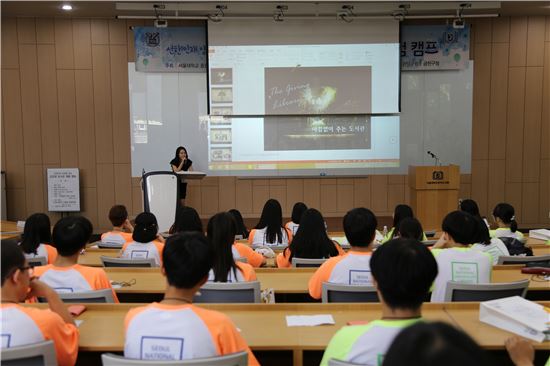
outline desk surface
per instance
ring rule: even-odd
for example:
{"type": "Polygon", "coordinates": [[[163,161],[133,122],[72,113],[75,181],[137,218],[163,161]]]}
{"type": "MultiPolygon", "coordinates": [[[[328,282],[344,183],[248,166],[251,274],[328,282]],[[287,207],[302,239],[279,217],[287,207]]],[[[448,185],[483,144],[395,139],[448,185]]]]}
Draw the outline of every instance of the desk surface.
{"type": "MultiPolygon", "coordinates": [[[[254,350],[291,350],[295,351],[312,350],[324,350],[334,333],[348,322],[360,320],[370,321],[381,318],[381,304],[214,304],[199,306],[220,311],[229,316],[241,331],[248,344],[254,350]],[[313,327],[287,327],[285,315],[312,315],[315,314],[331,314],[337,324],[313,327]]],[[[84,351],[122,351],[124,346],[123,320],[128,310],[138,304],[86,304],[87,310],[76,318],[84,322],[79,326],[80,331],[79,350],[84,351]]],[[[423,309],[423,318],[432,321],[443,321],[454,325],[466,331],[485,349],[504,349],[504,340],[512,334],[478,322],[479,312],[479,303],[468,303],[454,304],[442,303],[440,304],[424,304],[423,309]]],[[[540,343],[532,343],[536,349],[548,349],[550,342],[540,343]]],[[[27,306],[45,307],[46,303],[27,306]]]]}
{"type": "MultiPolygon", "coordinates": [[[[165,280],[158,268],[106,268],[108,276],[111,281],[129,283],[135,280],[135,284],[128,286],[115,289],[117,293],[140,294],[160,294],[164,292],[166,285],[165,280]]],[[[307,268],[301,269],[270,269],[266,268],[257,270],[257,279],[260,281],[262,289],[273,288],[275,293],[298,294],[308,294],[308,282],[314,269],[307,268]]],[[[521,266],[497,266],[493,271],[493,282],[509,282],[518,281],[524,279],[530,279],[529,291],[550,291],[550,281],[537,280],[537,278],[520,272],[521,266]]]]}
{"type": "Polygon", "coordinates": [[[0,223],[1,229],[0,235],[0,239],[4,240],[8,239],[17,238],[21,235],[22,231],[22,229],[18,227],[16,222],[8,221],[3,221],[3,219],[0,223]]]}

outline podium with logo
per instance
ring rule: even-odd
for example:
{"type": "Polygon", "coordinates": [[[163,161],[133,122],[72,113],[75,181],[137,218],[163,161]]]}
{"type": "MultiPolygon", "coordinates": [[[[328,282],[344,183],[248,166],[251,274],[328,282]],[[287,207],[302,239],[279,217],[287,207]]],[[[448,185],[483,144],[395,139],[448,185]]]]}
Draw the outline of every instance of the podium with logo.
{"type": "Polygon", "coordinates": [[[447,165],[445,166],[409,166],[408,178],[410,193],[410,201],[416,217],[421,223],[424,230],[440,230],[442,221],[446,214],[457,209],[460,184],[460,170],[458,165],[447,165]]]}

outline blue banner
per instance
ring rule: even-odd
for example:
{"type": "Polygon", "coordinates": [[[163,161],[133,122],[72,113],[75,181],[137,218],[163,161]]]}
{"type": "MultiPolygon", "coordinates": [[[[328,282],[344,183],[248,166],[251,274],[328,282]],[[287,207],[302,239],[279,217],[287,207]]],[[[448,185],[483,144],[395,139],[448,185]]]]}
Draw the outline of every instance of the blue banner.
{"type": "Polygon", "coordinates": [[[207,52],[205,27],[173,27],[167,28],[145,27],[134,27],[134,31],[135,49],[136,55],[135,59],[136,71],[143,72],[206,72],[207,62],[207,52]]]}
{"type": "Polygon", "coordinates": [[[455,28],[450,25],[403,25],[401,28],[401,70],[451,70],[464,69],[468,67],[470,38],[470,28],[468,24],[463,28],[455,28]]]}

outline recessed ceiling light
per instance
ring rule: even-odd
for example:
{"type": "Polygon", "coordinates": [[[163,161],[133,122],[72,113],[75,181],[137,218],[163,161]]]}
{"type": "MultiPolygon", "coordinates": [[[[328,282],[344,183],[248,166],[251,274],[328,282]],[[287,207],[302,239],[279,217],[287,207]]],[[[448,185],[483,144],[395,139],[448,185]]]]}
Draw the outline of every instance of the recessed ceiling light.
{"type": "Polygon", "coordinates": [[[63,6],[62,4],[62,9],[66,11],[69,11],[73,9],[71,5],[69,4],[64,4],[63,6]]]}

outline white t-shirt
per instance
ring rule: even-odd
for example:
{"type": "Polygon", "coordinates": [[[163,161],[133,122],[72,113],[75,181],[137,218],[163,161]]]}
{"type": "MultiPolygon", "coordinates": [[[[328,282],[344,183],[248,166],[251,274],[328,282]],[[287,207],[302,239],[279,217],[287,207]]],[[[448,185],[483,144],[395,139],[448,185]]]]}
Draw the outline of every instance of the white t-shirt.
{"type": "Polygon", "coordinates": [[[480,243],[474,244],[471,248],[474,250],[479,250],[484,252],[488,252],[492,257],[493,261],[493,265],[497,265],[499,256],[509,256],[510,254],[505,244],[500,239],[496,238],[491,238],[491,244],[484,244],[480,243]]]}
{"type": "Polygon", "coordinates": [[[447,249],[433,249],[432,252],[437,262],[439,271],[435,281],[431,297],[431,302],[443,302],[448,281],[473,284],[490,283],[493,259],[489,253],[469,248],[449,248],[447,249]]]}
{"type": "Polygon", "coordinates": [[[498,237],[496,238],[503,237],[509,237],[517,239],[521,241],[525,240],[524,239],[524,236],[521,232],[517,231],[513,232],[508,228],[498,228],[495,230],[490,231],[491,237],[498,237]]]}
{"type": "Polygon", "coordinates": [[[267,228],[262,229],[253,229],[249,235],[249,240],[250,246],[287,246],[289,243],[289,238],[287,232],[284,228],[281,228],[282,236],[282,242],[277,242],[271,243],[267,242],[266,233],[267,228]],[[253,240],[250,240],[251,236],[253,240]]]}
{"type": "Polygon", "coordinates": [[[161,250],[159,250],[157,243],[153,242],[145,243],[140,243],[134,241],[130,243],[123,247],[122,258],[131,259],[145,259],[154,258],[156,267],[161,265],[161,250]]]}

